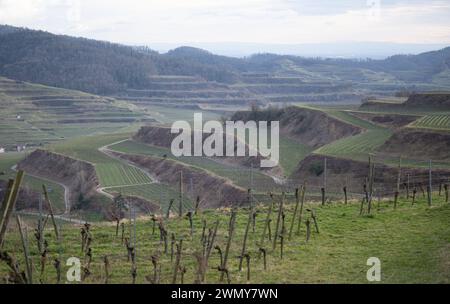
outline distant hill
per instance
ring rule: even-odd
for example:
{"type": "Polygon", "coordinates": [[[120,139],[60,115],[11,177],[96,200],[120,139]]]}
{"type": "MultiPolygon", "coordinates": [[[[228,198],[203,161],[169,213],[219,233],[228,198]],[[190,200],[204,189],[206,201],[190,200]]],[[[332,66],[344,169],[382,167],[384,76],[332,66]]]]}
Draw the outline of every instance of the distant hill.
{"type": "Polygon", "coordinates": [[[19,80],[84,91],[99,94],[110,94],[129,88],[139,89],[145,88],[151,75],[189,75],[200,76],[208,80],[215,80],[223,82],[230,81],[233,77],[233,73],[229,73],[223,68],[218,68],[213,65],[207,65],[185,57],[175,58],[169,55],[165,56],[151,51],[112,43],[52,34],[47,32],[15,28],[7,26],[0,26],[0,75],[19,80]]]}
{"type": "Polygon", "coordinates": [[[181,47],[164,54],[160,54],[145,47],[133,47],[101,41],[52,34],[47,32],[25,29],[8,26],[0,26],[0,75],[13,79],[84,91],[97,94],[111,95],[131,89],[149,89],[155,76],[165,76],[170,75],[199,77],[204,80],[229,84],[243,83],[246,90],[254,94],[264,95],[272,101],[331,100],[351,98],[371,94],[391,94],[397,90],[408,89],[417,91],[450,89],[450,48],[414,55],[399,55],[390,57],[384,60],[364,60],[309,58],[294,56],[267,54],[258,54],[245,58],[236,58],[216,55],[200,49],[189,47],[181,47]],[[339,96],[323,90],[323,86],[338,85],[339,96]],[[267,84],[276,84],[278,87],[268,87],[267,84]],[[305,88],[304,83],[315,86],[305,88]]]}

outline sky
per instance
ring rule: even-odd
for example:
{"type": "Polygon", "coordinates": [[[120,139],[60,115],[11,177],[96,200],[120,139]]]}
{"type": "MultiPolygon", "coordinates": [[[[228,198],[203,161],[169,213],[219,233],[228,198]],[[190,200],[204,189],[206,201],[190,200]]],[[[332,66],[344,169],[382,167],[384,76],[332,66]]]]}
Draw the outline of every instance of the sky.
{"type": "Polygon", "coordinates": [[[450,1],[433,0],[253,0],[74,0],[0,0],[0,24],[6,24],[50,31],[54,33],[71,35],[136,45],[176,45],[230,43],[263,44],[267,45],[359,42],[384,42],[410,44],[450,44],[450,1]]]}

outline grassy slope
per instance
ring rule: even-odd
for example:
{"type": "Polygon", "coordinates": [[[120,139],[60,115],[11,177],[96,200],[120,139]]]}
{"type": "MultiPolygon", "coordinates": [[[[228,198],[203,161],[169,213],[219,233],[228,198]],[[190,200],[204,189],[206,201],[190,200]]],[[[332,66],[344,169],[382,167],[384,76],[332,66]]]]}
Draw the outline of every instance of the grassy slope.
{"type": "Polygon", "coordinates": [[[300,161],[310,154],[314,150],[306,145],[301,144],[295,141],[282,136],[281,135],[279,139],[280,153],[280,157],[279,161],[280,165],[283,169],[286,176],[290,176],[296,168],[300,161]]]}
{"type": "MultiPolygon", "coordinates": [[[[257,259],[258,246],[256,244],[261,235],[266,209],[258,207],[256,233],[249,232],[248,251],[251,256],[252,275],[250,283],[367,283],[366,272],[370,268],[366,264],[368,257],[378,257],[381,261],[382,283],[449,283],[450,279],[448,250],[450,242],[450,204],[446,204],[436,196],[430,209],[423,200],[414,206],[402,200],[395,211],[392,207],[392,202],[382,202],[379,207],[375,205],[373,216],[358,216],[359,204],[314,206],[319,220],[320,234],[313,232],[310,242],[305,243],[305,229],[303,224],[301,233],[285,243],[284,259],[279,258],[279,244],[277,250],[268,252],[268,271],[263,271],[262,260],[257,259]]],[[[101,282],[103,270],[102,256],[109,255],[112,272],[111,282],[120,283],[131,283],[130,265],[126,257],[126,249],[114,235],[115,228],[111,225],[99,225],[92,226],[93,239],[92,247],[93,253],[92,274],[86,282],[101,282]]],[[[201,222],[204,218],[210,227],[217,218],[221,222],[216,243],[224,250],[226,242],[228,215],[229,210],[206,210],[193,219],[195,230],[193,240],[189,237],[189,225],[186,219],[173,219],[165,224],[170,233],[174,232],[177,238],[183,237],[183,255],[181,264],[187,267],[185,283],[194,282],[195,264],[192,253],[200,248],[201,222]]],[[[158,229],[153,236],[151,220],[140,220],[137,225],[138,247],[137,255],[138,283],[145,282],[144,276],[152,274],[151,257],[160,247],[158,229]]],[[[232,243],[229,262],[232,282],[246,283],[245,268],[241,274],[238,270],[238,256],[241,248],[247,217],[247,211],[240,209],[238,215],[236,232],[232,243]]],[[[70,256],[80,256],[80,246],[79,227],[64,226],[63,233],[64,239],[61,255],[64,274],[67,270],[63,263],[70,256]]],[[[18,232],[8,234],[4,249],[14,253],[20,261],[22,254],[18,232]]],[[[162,282],[170,283],[173,265],[170,261],[170,248],[169,255],[161,255],[162,273],[162,282]]],[[[49,229],[45,235],[50,244],[50,251],[48,263],[57,255],[58,249],[52,233],[49,229]]],[[[55,274],[53,267],[47,265],[43,281],[54,282],[55,274]]],[[[209,268],[205,280],[210,283],[218,282],[218,272],[209,268]]],[[[37,269],[39,261],[34,240],[30,240],[31,253],[37,269]]],[[[293,205],[287,205],[286,217],[288,229],[291,220],[293,205]]],[[[210,262],[210,267],[216,267],[219,262],[217,253],[213,252],[210,262]]],[[[6,265],[0,262],[0,274],[2,278],[6,273],[6,265]]],[[[272,248],[266,241],[265,248],[272,248]]]]}
{"type": "Polygon", "coordinates": [[[101,97],[77,91],[68,90],[29,83],[19,83],[0,77],[0,145],[13,146],[17,144],[38,145],[60,141],[65,138],[104,132],[113,132],[137,123],[119,121],[124,118],[137,119],[144,118],[144,114],[130,111],[128,104],[109,101],[101,97]],[[67,119],[76,120],[90,119],[90,122],[62,122],[67,119]],[[15,115],[21,115],[23,120],[17,120],[15,115]],[[46,101],[38,106],[34,103],[46,101]]]}

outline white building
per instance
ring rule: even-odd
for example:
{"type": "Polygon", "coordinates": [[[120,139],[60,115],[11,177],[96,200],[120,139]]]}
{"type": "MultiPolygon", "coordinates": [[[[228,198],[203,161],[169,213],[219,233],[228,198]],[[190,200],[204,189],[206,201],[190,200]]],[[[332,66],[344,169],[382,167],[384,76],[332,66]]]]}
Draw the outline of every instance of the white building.
{"type": "Polygon", "coordinates": [[[5,153],[5,148],[0,147],[0,153],[5,153]]]}

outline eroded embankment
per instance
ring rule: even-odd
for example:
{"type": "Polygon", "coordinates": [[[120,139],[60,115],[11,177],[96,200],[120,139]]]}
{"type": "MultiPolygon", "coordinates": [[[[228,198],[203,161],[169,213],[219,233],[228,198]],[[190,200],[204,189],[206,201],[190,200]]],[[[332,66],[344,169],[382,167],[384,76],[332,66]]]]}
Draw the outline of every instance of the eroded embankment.
{"type": "Polygon", "coordinates": [[[412,94],[404,104],[404,106],[409,107],[430,107],[446,109],[450,109],[450,93],[446,92],[439,93],[438,92],[434,93],[422,93],[412,94]]]}
{"type": "Polygon", "coordinates": [[[351,112],[351,114],[359,118],[370,121],[375,124],[384,127],[395,130],[405,126],[411,123],[419,118],[419,116],[399,114],[380,114],[376,113],[356,112],[351,112]]]}
{"type": "MultiPolygon", "coordinates": [[[[368,174],[368,162],[357,161],[326,156],[327,160],[327,173],[326,180],[330,191],[336,191],[340,192],[343,186],[347,186],[348,190],[355,193],[363,193],[363,186],[366,182],[368,174]]],[[[313,154],[304,159],[299,165],[291,177],[295,179],[307,181],[307,185],[322,187],[324,179],[324,156],[313,154]]],[[[396,188],[398,175],[398,167],[393,167],[378,163],[375,163],[374,181],[381,194],[389,194],[394,192],[396,188]]],[[[406,175],[409,174],[411,190],[414,185],[420,184],[425,185],[428,183],[428,169],[424,168],[402,168],[401,181],[401,187],[406,180],[406,175]]],[[[434,169],[432,173],[434,186],[446,177],[450,176],[450,170],[440,170],[434,169]]]]}
{"type": "Polygon", "coordinates": [[[311,147],[316,148],[341,138],[358,134],[364,130],[357,126],[349,124],[330,116],[319,110],[291,106],[281,109],[271,109],[255,111],[243,111],[237,112],[232,116],[231,120],[238,120],[247,121],[251,120],[260,121],[280,121],[280,134],[294,140],[311,147]]]}
{"type": "Polygon", "coordinates": [[[408,128],[404,128],[393,134],[378,150],[383,153],[389,154],[395,156],[400,156],[410,158],[426,160],[431,159],[437,161],[450,161],[450,133],[446,132],[432,131],[408,128]]]}
{"type": "MultiPolygon", "coordinates": [[[[201,207],[206,208],[213,208],[225,206],[239,206],[243,205],[248,201],[246,190],[233,184],[228,180],[224,178],[210,174],[206,171],[188,166],[180,163],[176,161],[163,158],[135,155],[124,154],[116,152],[110,152],[114,155],[132,163],[147,171],[160,181],[167,184],[175,186],[179,185],[180,179],[180,171],[183,171],[183,189],[189,189],[191,180],[202,201],[201,207]]],[[[190,197],[191,193],[185,193],[194,202],[196,197],[190,197]]]]}
{"type": "Polygon", "coordinates": [[[84,209],[83,204],[89,204],[90,207],[93,207],[96,194],[96,189],[99,185],[94,166],[89,163],[71,158],[63,155],[51,152],[45,150],[37,149],[20,162],[17,167],[29,174],[45,178],[62,184],[69,190],[69,194],[67,198],[72,209],[84,209]]]}
{"type": "MultiPolygon", "coordinates": [[[[171,128],[153,126],[144,126],[139,129],[137,133],[133,137],[134,140],[147,144],[166,148],[170,149],[173,141],[179,134],[171,134],[171,128]]],[[[234,166],[240,166],[249,168],[251,167],[260,169],[274,175],[282,176],[282,170],[280,166],[260,168],[261,160],[266,159],[257,152],[257,156],[248,156],[250,148],[246,143],[245,146],[245,156],[237,156],[209,157],[218,162],[234,166]]],[[[223,155],[226,155],[226,149],[227,135],[223,134],[223,155]]],[[[234,136],[234,155],[237,155],[237,148],[239,140],[234,136]]],[[[205,139],[212,134],[210,133],[202,133],[202,142],[205,142],[205,139]]],[[[191,142],[192,144],[191,151],[192,156],[193,154],[194,135],[192,131],[191,136],[191,142]]]]}

